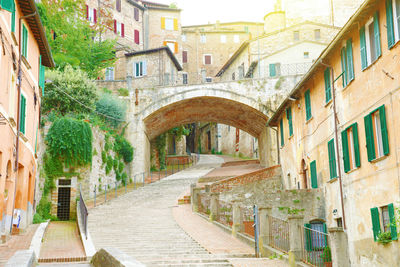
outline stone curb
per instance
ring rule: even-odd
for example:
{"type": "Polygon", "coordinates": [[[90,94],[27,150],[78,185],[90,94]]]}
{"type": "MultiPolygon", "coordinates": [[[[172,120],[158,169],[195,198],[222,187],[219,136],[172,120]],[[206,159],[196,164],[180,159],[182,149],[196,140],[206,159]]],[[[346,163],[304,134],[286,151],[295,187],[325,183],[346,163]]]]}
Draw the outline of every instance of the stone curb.
{"type": "Polygon", "coordinates": [[[33,250],[37,258],[38,256],[39,258],[42,242],[42,240],[47,228],[49,221],[46,222],[42,223],[41,223],[37,229],[31,241],[31,243],[29,249],[29,250],[33,250]]]}
{"type": "Polygon", "coordinates": [[[5,266],[6,267],[28,267],[35,266],[36,256],[35,258],[35,253],[33,250],[29,249],[30,250],[20,250],[16,251],[14,255],[9,259],[5,266]]]}
{"type": "Polygon", "coordinates": [[[80,204],[76,205],[77,219],[77,224],[80,236],[81,241],[83,245],[87,260],[89,260],[95,255],[96,251],[95,247],[88,229],[87,230],[87,236],[85,236],[85,235],[82,229],[83,229],[83,225],[81,221],[80,214],[80,209],[79,205],[80,204]]]}

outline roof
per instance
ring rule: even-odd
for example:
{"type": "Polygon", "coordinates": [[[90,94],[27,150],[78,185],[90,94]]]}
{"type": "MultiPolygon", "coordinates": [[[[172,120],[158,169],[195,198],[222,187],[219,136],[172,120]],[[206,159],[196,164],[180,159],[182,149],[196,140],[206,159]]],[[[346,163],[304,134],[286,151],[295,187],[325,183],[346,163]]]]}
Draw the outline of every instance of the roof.
{"type": "Polygon", "coordinates": [[[47,67],[54,67],[55,65],[47,38],[46,39],[46,34],[42,23],[34,0],[18,0],[16,1],[21,11],[23,16],[27,16],[36,12],[36,15],[25,19],[36,40],[38,44],[39,50],[42,57],[42,64],[47,67]]]}
{"type": "Polygon", "coordinates": [[[146,1],[142,1],[142,2],[146,9],[161,10],[174,11],[179,12],[182,10],[177,8],[172,8],[168,5],[154,2],[146,1]]]}
{"type": "Polygon", "coordinates": [[[340,44],[343,38],[351,29],[355,24],[357,28],[359,20],[364,19],[365,15],[370,9],[378,4],[376,0],[366,0],[359,8],[350,18],[347,22],[330,43],[322,52],[318,58],[308,71],[303,77],[295,86],[288,95],[288,97],[283,101],[274,114],[270,119],[267,124],[270,126],[277,126],[280,115],[285,109],[287,105],[291,100],[297,96],[297,95],[302,89],[304,85],[311,77],[316,71],[320,65],[323,65],[322,61],[334,50],[336,46],[340,44]]]}
{"type": "Polygon", "coordinates": [[[182,33],[197,33],[197,32],[201,34],[222,34],[220,33],[227,34],[247,34],[247,35],[251,34],[243,30],[232,30],[224,28],[222,29],[216,29],[204,30],[198,31],[198,29],[182,29],[182,33]]]}
{"type": "MultiPolygon", "coordinates": [[[[290,30],[293,28],[298,27],[302,25],[309,24],[317,25],[331,28],[340,29],[340,27],[338,27],[326,24],[318,23],[311,21],[305,21],[298,24],[292,25],[288,27],[269,33],[259,36],[247,41],[247,43],[246,48],[250,43],[279,33],[290,30]]],[[[241,53],[244,49],[245,47],[241,47],[245,44],[243,44],[228,60],[220,70],[217,74],[216,77],[218,77],[222,75],[226,70],[236,59],[241,53]]]]}
{"type": "Polygon", "coordinates": [[[168,55],[173,62],[178,71],[182,71],[183,69],[179,62],[178,61],[175,56],[171,51],[168,46],[164,46],[162,47],[151,49],[138,51],[127,53],[124,55],[128,57],[154,53],[164,50],[165,50],[168,55]]]}
{"type": "MultiPolygon", "coordinates": [[[[264,22],[255,22],[241,21],[237,21],[235,22],[222,22],[218,24],[220,25],[233,25],[237,24],[250,25],[264,25],[264,22]]],[[[212,26],[217,24],[218,23],[210,23],[206,24],[192,25],[186,26],[182,26],[182,28],[194,28],[199,27],[212,26]]]]}
{"type": "Polygon", "coordinates": [[[136,0],[127,0],[127,2],[138,8],[142,10],[145,10],[144,6],[140,5],[136,0]]]}

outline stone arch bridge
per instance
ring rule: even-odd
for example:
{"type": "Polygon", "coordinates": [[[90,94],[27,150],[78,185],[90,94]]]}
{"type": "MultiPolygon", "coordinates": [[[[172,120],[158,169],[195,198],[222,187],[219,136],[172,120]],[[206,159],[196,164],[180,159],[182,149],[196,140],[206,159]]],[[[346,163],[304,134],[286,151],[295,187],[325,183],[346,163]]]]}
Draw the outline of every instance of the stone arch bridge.
{"type": "Polygon", "coordinates": [[[282,98],[287,94],[288,89],[292,88],[298,80],[297,76],[292,78],[278,81],[278,79],[252,80],[247,80],[228,82],[211,83],[196,85],[186,85],[145,89],[130,89],[127,136],[135,148],[134,159],[131,168],[131,175],[150,170],[150,141],[159,135],[176,126],[197,122],[213,122],[226,124],[240,129],[258,138],[260,161],[263,166],[270,166],[276,162],[276,133],[265,125],[269,118],[280,103],[282,98]]]}

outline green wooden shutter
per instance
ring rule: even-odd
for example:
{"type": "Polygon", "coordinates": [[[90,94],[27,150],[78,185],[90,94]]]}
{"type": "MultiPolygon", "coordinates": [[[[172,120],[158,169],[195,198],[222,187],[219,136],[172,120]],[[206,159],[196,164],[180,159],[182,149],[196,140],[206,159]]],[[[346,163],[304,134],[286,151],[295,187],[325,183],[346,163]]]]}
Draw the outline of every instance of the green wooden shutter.
{"type": "Polygon", "coordinates": [[[352,44],[352,40],[348,38],[346,48],[347,49],[346,53],[347,57],[347,71],[346,69],[347,75],[347,83],[348,83],[354,79],[354,65],[353,61],[352,44]]]}
{"type": "Polygon", "coordinates": [[[387,30],[388,48],[390,49],[395,43],[394,27],[393,22],[393,13],[392,0],[386,0],[386,14],[387,30]]]}
{"type": "Polygon", "coordinates": [[[389,153],[389,146],[388,133],[386,119],[385,111],[385,107],[383,104],[379,109],[380,120],[381,128],[382,139],[384,155],[388,155],[389,153]]]}
{"type": "Polygon", "coordinates": [[[15,22],[16,18],[15,17],[16,13],[15,6],[15,2],[12,0],[13,6],[12,16],[11,21],[11,32],[15,33],[15,22]]]}
{"type": "Polygon", "coordinates": [[[311,224],[306,223],[305,225],[304,223],[305,231],[304,236],[305,240],[304,241],[306,246],[306,250],[309,251],[313,250],[312,249],[312,234],[310,228],[311,230],[311,224]]]}
{"type": "Polygon", "coordinates": [[[26,98],[22,95],[21,94],[20,105],[20,133],[21,131],[24,135],[25,133],[25,126],[26,108],[26,98]]]}
{"type": "Polygon", "coordinates": [[[380,56],[381,56],[381,45],[380,38],[379,21],[379,17],[378,12],[375,12],[374,17],[373,24],[374,22],[374,33],[375,43],[375,47],[377,58],[380,56]]]}
{"type": "Polygon", "coordinates": [[[346,173],[350,171],[350,167],[349,152],[348,138],[347,133],[347,129],[343,131],[342,130],[341,137],[342,135],[342,140],[343,156],[344,166],[344,170],[346,173]]]}
{"type": "Polygon", "coordinates": [[[14,10],[14,1],[12,0],[1,0],[1,7],[5,10],[10,11],[8,12],[13,12],[14,10]]]}
{"type": "Polygon", "coordinates": [[[371,114],[368,115],[364,117],[365,128],[366,138],[366,142],[368,157],[368,161],[370,162],[376,158],[375,153],[374,140],[373,131],[372,118],[371,114]]]}
{"type": "Polygon", "coordinates": [[[390,223],[391,234],[392,240],[396,240],[398,239],[397,230],[395,214],[394,209],[393,203],[392,203],[388,205],[388,211],[389,215],[390,223]]]}
{"type": "Polygon", "coordinates": [[[306,120],[309,120],[312,116],[311,107],[310,90],[307,90],[305,93],[305,98],[306,114],[306,120]]]}
{"type": "Polygon", "coordinates": [[[276,75],[276,65],[274,64],[269,64],[269,73],[270,77],[275,77],[276,75]]]}
{"type": "MultiPolygon", "coordinates": [[[[326,223],[323,223],[323,232],[326,234],[328,234],[327,227],[326,223]]],[[[328,236],[326,235],[324,235],[325,241],[325,247],[329,246],[328,245],[328,236]]]]}
{"type": "Polygon", "coordinates": [[[282,148],[284,145],[284,134],[283,123],[283,119],[281,119],[280,122],[280,127],[281,143],[282,148]]]}
{"type": "Polygon", "coordinates": [[[22,36],[22,54],[26,59],[27,57],[28,40],[28,32],[25,26],[26,25],[23,25],[22,36]]]}
{"type": "Polygon", "coordinates": [[[361,60],[361,65],[363,70],[368,66],[367,59],[366,41],[365,32],[365,26],[364,26],[359,30],[360,36],[360,42],[361,60]]]}
{"type": "Polygon", "coordinates": [[[354,146],[355,158],[355,164],[357,168],[361,166],[360,155],[359,146],[358,131],[358,127],[357,123],[355,123],[352,125],[353,137],[354,146]]]}
{"type": "Polygon", "coordinates": [[[293,131],[292,118],[291,108],[290,107],[286,109],[286,114],[288,122],[289,130],[289,136],[292,136],[293,135],[293,131]]]}
{"type": "Polygon", "coordinates": [[[330,101],[332,96],[331,94],[331,90],[330,73],[330,69],[328,68],[326,68],[324,72],[325,88],[326,102],[328,102],[330,101]]]}
{"type": "Polygon", "coordinates": [[[346,59],[347,61],[346,50],[344,46],[341,50],[341,58],[342,76],[342,82],[343,88],[347,86],[347,64],[346,59]]]}
{"type": "Polygon", "coordinates": [[[373,234],[374,238],[374,241],[376,241],[378,236],[381,231],[380,224],[379,216],[379,212],[377,207],[375,207],[370,209],[371,213],[372,225],[373,234]]]}
{"type": "Polygon", "coordinates": [[[337,177],[336,162],[335,147],[334,143],[334,139],[333,139],[328,142],[328,153],[329,159],[330,175],[330,179],[337,177]]]}
{"type": "Polygon", "coordinates": [[[315,160],[311,162],[310,165],[311,182],[311,187],[314,188],[318,188],[317,174],[316,167],[316,162],[315,160]]]}

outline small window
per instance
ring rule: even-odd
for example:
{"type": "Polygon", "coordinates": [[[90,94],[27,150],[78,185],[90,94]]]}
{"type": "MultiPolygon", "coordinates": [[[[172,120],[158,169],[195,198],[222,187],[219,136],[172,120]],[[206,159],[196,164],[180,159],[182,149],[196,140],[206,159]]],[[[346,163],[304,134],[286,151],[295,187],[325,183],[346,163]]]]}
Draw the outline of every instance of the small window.
{"type": "Polygon", "coordinates": [[[227,39],[227,36],[225,35],[221,35],[220,38],[221,43],[226,43],[227,39]]]}
{"type": "Polygon", "coordinates": [[[239,43],[240,41],[240,36],[238,35],[234,35],[234,43],[239,43]]]}
{"type": "Polygon", "coordinates": [[[396,240],[398,239],[395,214],[395,209],[393,203],[391,203],[386,206],[379,207],[381,208],[375,207],[370,209],[372,222],[372,226],[374,241],[377,241],[382,231],[391,234],[391,240],[396,240]]]}
{"type": "Polygon", "coordinates": [[[105,80],[109,81],[114,80],[114,67],[109,67],[106,69],[105,76],[105,80]]]}
{"type": "Polygon", "coordinates": [[[304,59],[308,59],[309,57],[309,52],[304,52],[303,55],[304,59]]]}
{"type": "Polygon", "coordinates": [[[134,19],[137,21],[139,21],[139,9],[138,8],[134,8],[134,19]]]}
{"type": "Polygon", "coordinates": [[[388,43],[388,47],[391,48],[400,40],[400,0],[388,0],[390,1],[386,1],[386,15],[387,27],[388,43]]]}
{"type": "Polygon", "coordinates": [[[186,42],[187,41],[187,37],[186,34],[182,34],[181,36],[182,42],[186,42]]]}
{"type": "Polygon", "coordinates": [[[122,37],[124,37],[124,24],[116,21],[115,19],[114,24],[114,28],[115,26],[114,32],[118,35],[122,37]]]}
{"type": "Polygon", "coordinates": [[[366,137],[367,149],[368,155],[368,159],[370,162],[376,159],[389,154],[389,148],[388,131],[386,121],[385,106],[383,105],[377,109],[372,112],[364,118],[366,137]]]}
{"type": "Polygon", "coordinates": [[[92,23],[97,23],[97,10],[93,8],[91,8],[87,6],[87,19],[92,23]]]}
{"type": "Polygon", "coordinates": [[[379,26],[378,13],[376,12],[373,18],[370,19],[360,30],[360,44],[362,69],[366,68],[374,62],[375,62],[378,57],[381,56],[381,52],[380,35],[379,26]]]}
{"type": "Polygon", "coordinates": [[[232,79],[234,82],[235,78],[235,72],[233,72],[232,75],[232,79]]]}
{"type": "Polygon", "coordinates": [[[182,59],[183,63],[187,63],[188,59],[187,57],[188,53],[187,51],[182,51],[182,59]]]}
{"type": "Polygon", "coordinates": [[[121,12],[121,0],[116,0],[116,10],[119,12],[121,12]]]}
{"type": "Polygon", "coordinates": [[[382,224],[384,232],[389,232],[390,230],[390,220],[389,215],[388,206],[383,206],[385,207],[381,207],[382,220],[382,224]]]}
{"type": "Polygon", "coordinates": [[[336,225],[338,228],[342,228],[343,226],[342,218],[337,218],[336,220],[335,218],[336,224],[336,225]]]}
{"type": "Polygon", "coordinates": [[[269,76],[271,77],[275,77],[276,75],[276,64],[269,64],[269,76]]]}
{"type": "Polygon", "coordinates": [[[360,157],[359,148],[358,133],[358,129],[357,122],[346,129],[341,133],[342,139],[343,156],[344,166],[344,170],[346,173],[350,171],[359,167],[360,167],[360,157]]]}
{"type": "Polygon", "coordinates": [[[320,40],[321,38],[321,34],[320,29],[315,29],[314,32],[314,36],[315,40],[320,40]]]}
{"type": "Polygon", "coordinates": [[[170,18],[165,18],[165,29],[168,30],[174,30],[174,19],[170,18]]]}
{"type": "Polygon", "coordinates": [[[295,41],[299,41],[300,39],[300,35],[299,31],[294,31],[293,34],[293,40],[295,41]]]}
{"type": "Polygon", "coordinates": [[[204,65],[211,65],[212,63],[212,56],[210,55],[204,55],[204,65]]]}
{"type": "Polygon", "coordinates": [[[134,76],[137,77],[141,77],[147,75],[147,68],[146,61],[139,61],[134,63],[134,76]]]}
{"type": "Polygon", "coordinates": [[[134,30],[134,40],[135,44],[140,44],[140,34],[138,30],[134,30]]]}
{"type": "Polygon", "coordinates": [[[200,37],[200,42],[202,43],[206,43],[207,39],[205,34],[201,34],[200,37]]]}
{"type": "Polygon", "coordinates": [[[206,80],[205,78],[206,83],[212,83],[212,78],[210,77],[206,77],[206,80]]]}
{"type": "Polygon", "coordinates": [[[187,73],[183,73],[182,76],[183,80],[183,84],[188,84],[188,74],[187,73]]]}

